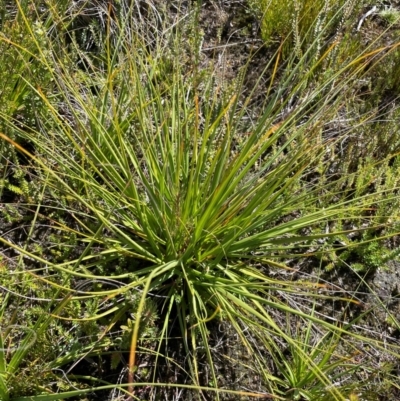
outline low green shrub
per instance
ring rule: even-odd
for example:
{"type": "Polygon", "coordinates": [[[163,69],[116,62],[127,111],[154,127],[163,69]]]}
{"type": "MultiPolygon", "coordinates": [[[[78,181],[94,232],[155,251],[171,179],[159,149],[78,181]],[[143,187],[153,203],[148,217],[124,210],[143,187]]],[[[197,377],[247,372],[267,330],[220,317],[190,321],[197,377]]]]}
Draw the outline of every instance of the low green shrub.
{"type": "MultiPolygon", "coordinates": [[[[320,0],[316,1],[306,0],[301,1],[297,0],[263,0],[260,2],[251,1],[250,4],[262,15],[261,30],[262,37],[266,42],[287,40],[288,44],[287,54],[294,52],[299,58],[306,51],[307,47],[312,46],[319,47],[325,43],[329,36],[338,35],[342,26],[348,23],[349,20],[354,21],[354,16],[364,3],[345,0],[336,1],[328,0],[320,0]]],[[[317,51],[315,55],[318,59],[319,52],[316,48],[317,51]]]]}

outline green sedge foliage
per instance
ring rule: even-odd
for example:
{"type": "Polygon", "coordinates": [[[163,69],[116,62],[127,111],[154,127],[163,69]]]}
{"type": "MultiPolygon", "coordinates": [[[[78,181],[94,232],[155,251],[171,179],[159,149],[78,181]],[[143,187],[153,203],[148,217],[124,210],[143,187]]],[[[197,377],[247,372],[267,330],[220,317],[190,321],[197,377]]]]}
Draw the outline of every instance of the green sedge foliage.
{"type": "MultiPolygon", "coordinates": [[[[352,374],[358,367],[332,357],[343,335],[384,348],[380,342],[325,319],[314,311],[314,303],[326,297],[315,289],[328,289],[316,280],[301,282],[280,280],[268,274],[268,269],[285,269],[287,260],[309,253],[316,241],[343,235],[342,221],[363,219],[368,222],[371,205],[391,202],[391,195],[377,199],[366,194],[341,198],[329,206],[324,201],[341,192],[333,179],[321,183],[309,177],[327,157],[327,149],[337,149],[344,139],[339,131],[335,137],[324,135],[323,122],[332,121],[352,94],[352,83],[366,57],[361,54],[313,86],[309,82],[315,69],[327,59],[336,46],[332,43],[318,55],[314,46],[288,60],[278,82],[265,93],[265,105],[257,118],[247,119],[249,99],[241,98],[241,86],[228,96],[209,73],[186,67],[192,56],[180,51],[184,22],[153,43],[144,30],[135,31],[129,23],[133,10],[132,6],[116,20],[107,19],[108,35],[103,44],[103,55],[87,65],[85,72],[75,68],[71,58],[82,54],[76,41],[62,51],[62,37],[55,39],[36,29],[27,16],[23,20],[36,52],[12,41],[3,40],[24,54],[29,54],[51,77],[54,87],[42,88],[25,79],[25,84],[42,101],[37,116],[39,123],[28,132],[20,128],[6,111],[1,113],[3,123],[32,145],[36,152],[30,152],[5,133],[1,134],[2,144],[10,146],[28,158],[35,172],[34,181],[41,191],[40,202],[31,202],[26,209],[53,211],[49,222],[77,248],[75,253],[62,253],[46,259],[42,249],[31,248],[29,235],[25,247],[0,239],[26,257],[25,267],[32,258],[39,265],[34,276],[54,289],[51,306],[33,328],[44,331],[52,321],[107,322],[101,338],[117,324],[130,336],[127,346],[129,353],[128,392],[134,395],[137,387],[156,386],[156,367],[147,383],[137,381],[137,361],[143,350],[141,338],[156,337],[155,356],[156,365],[173,327],[178,327],[187,360],[182,368],[189,382],[168,384],[200,393],[213,390],[215,399],[223,399],[223,392],[237,396],[256,396],[250,392],[221,389],[209,340],[209,324],[219,319],[229,322],[253,359],[251,368],[261,377],[261,396],[273,396],[279,399],[324,399],[342,400],[354,396],[352,386],[333,386],[332,369],[341,369],[344,375],[352,374]],[[281,316],[289,316],[307,328],[305,333],[293,332],[291,325],[280,325],[281,316]],[[101,284],[76,289],[77,279],[101,284]],[[205,384],[201,365],[206,361],[210,380],[205,384]],[[144,326],[154,326],[155,316],[161,316],[158,330],[145,330],[144,326]],[[290,108],[290,99],[305,93],[296,107],[290,108]],[[336,220],[339,228],[328,232],[325,227],[336,220]],[[290,358],[283,354],[282,343],[290,349],[290,358]],[[84,302],[84,308],[78,311],[76,302],[84,302]],[[264,354],[272,355],[272,368],[264,354]],[[286,301],[302,298],[302,304],[286,301]],[[306,71],[303,63],[313,60],[306,71]],[[317,337],[315,348],[308,346],[317,337]]],[[[2,353],[0,382],[3,399],[10,397],[4,372],[16,373],[27,353],[20,350],[13,356],[11,366],[2,353]]],[[[86,389],[53,394],[48,387],[42,395],[13,397],[13,401],[63,399],[93,391],[86,389]]],[[[265,69],[273,83],[280,64],[278,51],[265,69]]],[[[53,366],[60,366],[84,355],[86,350],[80,350],[79,355],[60,356],[53,366]]],[[[112,389],[116,385],[103,385],[91,377],[98,389],[112,389]]],[[[54,2],[52,20],[57,22],[59,16],[54,2]]],[[[325,33],[322,27],[314,40],[319,42],[325,33]]],[[[108,345],[96,343],[97,347],[105,351],[108,345]]],[[[35,231],[36,223],[34,219],[30,230],[35,231]]]]}
{"type": "MultiPolygon", "coordinates": [[[[341,340],[340,336],[331,332],[322,336],[312,332],[315,328],[311,322],[301,321],[293,322],[292,316],[288,315],[286,323],[287,330],[298,343],[304,353],[308,355],[309,359],[305,360],[301,355],[293,344],[289,344],[285,352],[291,356],[284,355],[281,348],[277,347],[272,353],[272,357],[282,375],[282,379],[278,381],[278,386],[284,399],[301,400],[328,400],[335,399],[328,389],[331,382],[342,382],[342,391],[344,390],[349,397],[354,396],[360,388],[358,383],[347,382],[346,377],[352,376],[353,372],[357,371],[359,367],[352,357],[343,358],[339,355],[338,350],[341,340]],[[330,378],[330,382],[321,380],[321,375],[322,371],[325,376],[330,378]]],[[[311,316],[316,312],[312,309],[311,316]]]]}

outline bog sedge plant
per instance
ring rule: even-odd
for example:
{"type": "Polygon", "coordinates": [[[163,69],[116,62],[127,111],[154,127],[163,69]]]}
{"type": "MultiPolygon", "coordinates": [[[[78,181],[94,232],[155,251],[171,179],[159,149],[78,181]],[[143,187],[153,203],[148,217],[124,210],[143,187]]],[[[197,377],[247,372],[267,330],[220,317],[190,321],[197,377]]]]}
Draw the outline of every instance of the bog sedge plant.
{"type": "Polygon", "coordinates": [[[292,338],[299,343],[296,344],[310,357],[305,360],[297,347],[293,347],[293,343],[289,343],[287,348],[283,352],[282,347],[276,347],[275,352],[272,352],[272,356],[281,374],[281,378],[278,382],[284,399],[321,401],[333,399],[328,389],[332,383],[340,382],[341,391],[349,396],[360,385],[347,380],[354,372],[361,369],[351,356],[341,356],[338,352],[341,342],[340,333],[328,332],[322,336],[312,332],[315,328],[312,322],[301,321],[293,322],[290,314],[287,318],[287,334],[292,333],[292,338]],[[320,379],[321,372],[332,381],[327,383],[320,379]],[[283,353],[289,354],[289,357],[283,353]]]}
{"type": "MultiPolygon", "coordinates": [[[[325,138],[320,123],[333,119],[351,91],[351,84],[366,56],[362,55],[315,87],[310,87],[307,95],[294,110],[287,112],[286,105],[307,83],[308,76],[299,74],[296,62],[273,91],[268,91],[264,109],[250,124],[245,120],[249,99],[241,100],[241,90],[227,97],[221,96],[222,88],[216,87],[211,74],[203,75],[199,86],[197,71],[184,68],[182,61],[187,55],[179,53],[181,27],[152,47],[158,57],[149,54],[148,39],[126,28],[132,9],[119,22],[119,38],[116,44],[106,43],[105,68],[88,71],[87,80],[98,86],[96,94],[87,90],[71,63],[62,62],[69,57],[57,48],[50,58],[42,53],[34,31],[29,30],[38,53],[32,55],[53,73],[54,93],[30,86],[43,101],[34,135],[18,128],[6,113],[0,116],[6,125],[12,127],[35,147],[35,155],[1,132],[0,137],[31,160],[47,206],[70,216],[69,222],[52,215],[51,222],[61,232],[72,233],[81,247],[80,254],[62,262],[48,259],[1,239],[5,243],[44,266],[37,278],[51,285],[51,278],[65,275],[69,278],[118,283],[115,288],[96,291],[78,290],[58,283],[54,285],[70,294],[63,303],[81,299],[116,299],[117,303],[91,317],[71,318],[78,320],[110,319],[112,326],[128,310],[134,319],[129,353],[127,393],[135,400],[137,389],[147,386],[157,387],[158,359],[174,325],[178,328],[186,356],[185,381],[161,385],[200,393],[213,391],[215,399],[222,399],[224,393],[263,398],[289,399],[281,389],[293,387],[290,361],[276,364],[276,373],[263,355],[280,351],[282,341],[289,345],[296,359],[309,363],[305,384],[315,383],[333,400],[346,400],[346,390],[332,384],[331,368],[341,364],[328,365],[328,360],[342,335],[369,342],[378,349],[384,349],[380,342],[309,312],[315,302],[329,296],[329,287],[314,280],[299,282],[277,279],[267,273],[267,269],[286,269],[285,260],[305,256],[314,240],[342,235],[347,232],[326,232],[325,226],[334,219],[368,219],[368,194],[322,208],[316,207],[331,183],[312,183],[307,177],[324,157],[326,149],[343,138],[325,138]],[[217,319],[228,321],[253,359],[252,367],[261,378],[261,391],[221,389],[209,341],[209,324],[217,319]],[[137,382],[138,357],[143,350],[140,346],[140,330],[148,297],[158,305],[161,322],[155,354],[155,366],[152,383],[137,382]],[[278,323],[281,315],[295,316],[308,325],[306,338],[292,338],[293,332],[278,323]],[[333,339],[326,351],[319,347],[310,355],[305,343],[311,341],[312,326],[326,333],[321,339],[333,339]],[[137,309],[131,310],[118,301],[131,290],[140,294],[137,309]],[[114,274],[113,264],[122,256],[130,262],[125,272],[114,274]],[[171,76],[165,81],[158,63],[166,57],[171,76]],[[199,363],[201,356],[205,357],[210,386],[204,384],[204,368],[199,363]],[[284,301],[282,293],[291,299],[302,298],[302,307],[284,301]]],[[[16,397],[13,401],[62,399],[88,393],[92,389],[39,395],[34,398],[16,397]]],[[[264,71],[274,78],[280,62],[277,54],[264,71]]],[[[298,397],[313,393],[309,388],[296,389],[298,397]]],[[[331,50],[331,45],[315,63],[322,62],[331,50]]],[[[389,196],[380,200],[375,202],[390,202],[389,196]]],[[[96,389],[112,389],[111,384],[96,389]]],[[[358,302],[342,297],[343,302],[358,302]]],[[[61,318],[57,313],[51,313],[54,319],[61,318]]],[[[31,22],[25,19],[28,30],[31,22]]]]}

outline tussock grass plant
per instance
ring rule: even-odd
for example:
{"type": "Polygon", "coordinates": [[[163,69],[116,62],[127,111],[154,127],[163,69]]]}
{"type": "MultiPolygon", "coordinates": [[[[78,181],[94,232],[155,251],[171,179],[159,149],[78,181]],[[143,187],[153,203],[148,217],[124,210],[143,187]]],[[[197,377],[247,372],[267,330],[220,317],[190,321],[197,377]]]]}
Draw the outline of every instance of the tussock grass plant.
{"type": "MultiPolygon", "coordinates": [[[[35,152],[27,150],[11,137],[1,132],[0,138],[30,160],[36,185],[40,186],[43,194],[39,205],[24,205],[28,210],[34,206],[42,213],[53,211],[47,221],[62,235],[73,235],[78,248],[63,261],[56,261],[2,238],[1,242],[24,255],[26,272],[61,292],[63,301],[51,312],[51,319],[106,322],[104,336],[118,323],[130,332],[127,385],[105,385],[95,378],[81,377],[82,381],[97,384],[97,390],[126,387],[131,399],[140,399],[140,391],[150,386],[148,398],[159,399],[157,387],[170,379],[160,360],[174,361],[183,380],[161,386],[191,390],[199,400],[203,395],[218,400],[227,396],[284,399],[321,399],[344,400],[352,396],[352,386],[341,388],[332,382],[341,375],[351,375],[358,368],[344,359],[330,360],[342,338],[366,342],[383,352],[396,353],[396,348],[385,350],[386,344],[316,311],[315,305],[330,297],[346,304],[359,304],[357,299],[345,296],[334,297],[330,286],[313,277],[304,282],[279,278],[293,269],[293,260],[323,251],[315,247],[316,241],[348,234],[345,230],[327,232],[326,225],[335,220],[372,220],[368,194],[325,205],[322,200],[333,184],[328,180],[323,185],[309,177],[326,156],[326,150],[345,139],[340,136],[324,135],[323,123],[334,119],[352,92],[352,81],[369,55],[362,54],[315,86],[308,86],[307,81],[313,69],[327,57],[334,46],[329,47],[304,74],[303,63],[290,62],[291,69],[266,96],[265,106],[258,118],[249,121],[247,115],[249,99],[242,100],[240,84],[236,93],[226,96],[210,74],[188,68],[182,62],[188,54],[180,52],[183,25],[178,24],[149,50],[148,37],[126,28],[134,8],[128,8],[118,21],[118,40],[104,42],[103,68],[89,66],[82,76],[69,60],[68,50],[60,54],[60,47],[50,54],[44,51],[38,36],[47,41],[53,40],[32,29],[31,20],[23,19],[37,49],[35,53],[3,38],[8,44],[28,53],[52,75],[53,88],[41,88],[23,80],[42,101],[33,133],[21,129],[7,113],[1,113],[2,122],[32,144],[35,152]],[[219,320],[228,322],[242,342],[244,352],[253,358],[249,370],[259,376],[259,385],[247,390],[221,388],[213,350],[210,344],[210,326],[219,320]],[[139,360],[147,352],[141,341],[151,308],[157,308],[159,323],[153,350],[155,365],[149,382],[140,382],[139,360]],[[91,316],[68,316],[65,312],[67,303],[75,301],[95,302],[91,316]],[[292,111],[286,107],[304,86],[308,88],[307,94],[292,111]],[[178,337],[183,358],[175,358],[171,348],[173,337],[178,337]],[[284,320],[294,318],[306,330],[299,335],[284,320]],[[103,284],[93,290],[73,285],[80,280],[103,284]],[[128,313],[132,319],[129,325],[122,321],[128,313]],[[35,271],[30,271],[29,259],[35,261],[35,271]],[[283,350],[283,343],[291,350],[288,357],[283,350]],[[125,302],[132,293],[136,302],[125,302]],[[309,344],[317,344],[311,352],[309,344]]],[[[34,397],[15,397],[14,401],[62,399],[91,392],[93,388],[52,394],[49,387],[34,397]]],[[[279,63],[278,52],[265,70],[273,82],[279,63]]],[[[390,194],[378,200],[373,198],[374,203],[391,202],[390,194]]],[[[349,352],[344,345],[340,352],[349,352]]]]}
{"type": "Polygon", "coordinates": [[[354,372],[361,369],[350,355],[346,356],[340,355],[338,351],[340,347],[340,333],[329,332],[323,335],[311,332],[315,329],[313,322],[307,321],[298,321],[294,323],[291,316],[288,316],[287,327],[287,333],[291,335],[294,340],[298,342],[294,348],[293,343],[289,343],[287,348],[277,347],[276,352],[272,354],[275,362],[282,376],[279,382],[282,394],[286,399],[301,400],[324,400],[335,399],[329,391],[329,386],[335,383],[342,393],[351,397],[355,390],[360,389],[359,384],[347,380],[354,372]],[[301,348],[308,357],[306,360],[298,351],[297,347],[301,348]],[[325,377],[329,377],[329,381],[324,381],[325,377]],[[289,358],[285,353],[290,355],[289,358]]]}

